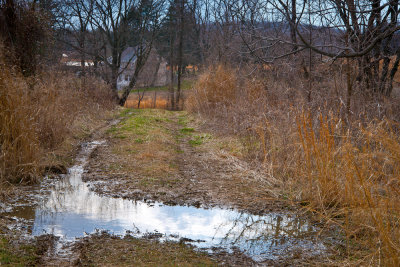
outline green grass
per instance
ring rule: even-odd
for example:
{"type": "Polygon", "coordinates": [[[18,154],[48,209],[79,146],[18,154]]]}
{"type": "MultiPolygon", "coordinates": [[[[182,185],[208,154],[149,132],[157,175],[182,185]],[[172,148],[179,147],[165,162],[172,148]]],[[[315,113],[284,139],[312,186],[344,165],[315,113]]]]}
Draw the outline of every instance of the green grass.
{"type": "Polygon", "coordinates": [[[133,141],[138,144],[142,144],[146,141],[142,140],[144,139],[138,138],[133,141]]]}
{"type": "Polygon", "coordinates": [[[190,128],[184,127],[186,128],[182,128],[180,131],[181,133],[186,134],[192,133],[195,132],[194,128],[190,128]]]}
{"type": "Polygon", "coordinates": [[[202,135],[197,135],[193,136],[193,137],[190,141],[189,139],[189,144],[193,146],[196,146],[201,145],[208,140],[211,139],[211,135],[207,134],[200,134],[202,135]]]}
{"type": "Polygon", "coordinates": [[[0,266],[35,266],[38,261],[38,257],[36,254],[36,250],[35,246],[23,245],[18,248],[15,248],[11,246],[8,240],[4,238],[0,238],[0,266]]]}
{"type": "Polygon", "coordinates": [[[193,122],[194,120],[194,118],[188,114],[185,111],[181,113],[178,118],[178,125],[182,126],[183,127],[188,127],[186,126],[190,123],[188,122],[193,122]]]}
{"type": "Polygon", "coordinates": [[[130,109],[125,109],[121,110],[121,111],[119,115],[120,118],[126,117],[131,114],[132,110],[130,109]]]}
{"type": "Polygon", "coordinates": [[[186,126],[188,122],[188,118],[187,120],[186,116],[181,116],[183,117],[179,117],[178,122],[178,124],[182,126],[186,126]]]}
{"type": "MultiPolygon", "coordinates": [[[[147,109],[141,110],[124,109],[121,113],[126,119],[122,121],[119,124],[111,127],[107,131],[107,133],[111,134],[114,138],[125,139],[130,135],[146,136],[151,128],[158,127],[160,123],[167,122],[168,119],[159,112],[161,111],[147,109]]],[[[146,138],[138,138],[137,140],[143,140],[146,138]]],[[[136,142],[140,144],[140,141],[136,142]]]]}

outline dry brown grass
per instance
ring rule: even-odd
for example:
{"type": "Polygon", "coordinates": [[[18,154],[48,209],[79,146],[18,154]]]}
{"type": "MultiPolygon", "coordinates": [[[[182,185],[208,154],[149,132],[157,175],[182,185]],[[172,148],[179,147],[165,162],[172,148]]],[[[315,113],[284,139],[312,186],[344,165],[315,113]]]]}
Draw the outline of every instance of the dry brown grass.
{"type": "MultiPolygon", "coordinates": [[[[154,102],[154,99],[150,98],[143,99],[140,103],[140,109],[147,109],[151,108],[160,109],[167,109],[168,105],[168,100],[165,98],[158,97],[154,102]]],[[[124,107],[129,108],[137,108],[138,103],[137,97],[133,97],[129,99],[126,102],[124,107]]]]}
{"type": "Polygon", "coordinates": [[[237,85],[237,78],[231,73],[235,71],[234,70],[226,66],[221,65],[214,68],[210,68],[208,72],[200,76],[196,86],[195,93],[190,95],[186,105],[186,108],[190,110],[197,110],[206,113],[218,107],[224,107],[229,106],[235,101],[237,85]]]}
{"type": "Polygon", "coordinates": [[[346,97],[345,85],[339,72],[333,72],[328,76],[335,79],[323,79],[324,73],[319,73],[319,80],[313,82],[312,101],[307,101],[307,81],[288,72],[285,77],[285,68],[279,73],[264,72],[253,75],[242,75],[243,71],[225,67],[210,68],[200,78],[186,104],[186,108],[210,119],[215,130],[240,136],[249,162],[258,168],[263,167],[266,173],[265,178],[280,181],[273,183],[282,198],[301,204],[307,209],[319,215],[328,224],[338,225],[342,231],[345,241],[347,262],[388,266],[398,266],[400,262],[400,193],[400,138],[398,132],[398,125],[393,121],[398,121],[395,100],[371,98],[355,91],[352,102],[351,113],[347,114],[344,104],[346,97]],[[225,92],[226,96],[223,105],[219,104],[225,92]],[[215,94],[219,97],[208,97],[215,94]]]}
{"type": "Polygon", "coordinates": [[[4,64],[0,64],[0,152],[0,185],[6,183],[29,183],[36,182],[42,171],[42,165],[45,157],[60,146],[67,138],[71,138],[80,128],[84,127],[88,120],[93,119],[113,107],[110,91],[106,85],[92,78],[81,79],[69,74],[53,72],[49,71],[30,78],[24,77],[4,64]]]}
{"type": "Polygon", "coordinates": [[[298,121],[298,131],[302,146],[302,153],[296,166],[299,182],[297,186],[302,194],[301,200],[309,202],[308,207],[329,219],[336,218],[342,218],[343,228],[348,238],[369,248],[370,254],[363,255],[370,261],[379,263],[385,266],[400,266],[400,228],[399,224],[400,214],[399,208],[400,204],[400,138],[393,130],[391,123],[384,121],[371,123],[365,128],[357,129],[357,136],[352,136],[345,126],[341,126],[338,119],[320,116],[319,126],[315,128],[309,114],[303,114],[298,121]]]}
{"type": "Polygon", "coordinates": [[[196,252],[193,248],[188,246],[183,243],[171,242],[160,242],[156,240],[144,239],[138,239],[128,236],[121,238],[114,236],[110,236],[107,234],[102,234],[85,239],[82,243],[78,245],[80,256],[79,262],[82,262],[82,265],[109,266],[218,266],[218,263],[209,254],[196,252]],[[103,246],[106,242],[107,246],[103,246]]]}
{"type": "Polygon", "coordinates": [[[0,159],[0,184],[6,181],[13,183],[23,181],[23,179],[33,180],[36,179],[38,172],[38,163],[40,152],[39,136],[36,130],[36,124],[32,119],[32,111],[31,106],[26,104],[31,102],[28,93],[30,88],[25,84],[21,84],[19,80],[9,71],[3,68],[0,74],[0,146],[1,150],[0,159]]]}

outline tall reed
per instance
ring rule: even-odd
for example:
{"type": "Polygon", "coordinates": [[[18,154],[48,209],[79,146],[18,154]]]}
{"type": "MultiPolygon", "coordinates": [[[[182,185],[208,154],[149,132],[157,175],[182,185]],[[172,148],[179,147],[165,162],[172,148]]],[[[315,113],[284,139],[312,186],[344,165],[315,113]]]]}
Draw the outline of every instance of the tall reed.
{"type": "Polygon", "coordinates": [[[298,172],[296,177],[300,180],[299,185],[303,194],[302,199],[309,201],[309,208],[322,214],[326,218],[334,219],[341,218],[342,226],[348,238],[365,245],[369,248],[368,258],[373,259],[385,266],[399,266],[400,262],[400,208],[400,137],[394,129],[398,127],[394,124],[385,120],[371,122],[365,127],[358,127],[350,131],[346,125],[340,125],[338,118],[320,116],[317,126],[312,123],[310,114],[302,113],[298,120],[298,135],[303,149],[303,153],[297,167],[298,172]]]}

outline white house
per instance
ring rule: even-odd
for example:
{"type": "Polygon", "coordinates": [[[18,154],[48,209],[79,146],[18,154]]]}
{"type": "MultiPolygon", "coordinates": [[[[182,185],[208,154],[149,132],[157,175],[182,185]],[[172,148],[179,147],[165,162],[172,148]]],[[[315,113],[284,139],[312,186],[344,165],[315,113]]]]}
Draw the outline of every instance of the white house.
{"type": "MultiPolygon", "coordinates": [[[[157,51],[153,48],[148,58],[139,75],[138,79],[136,83],[136,87],[161,86],[168,84],[168,80],[167,63],[165,59],[158,55],[157,51]]],[[[132,47],[127,47],[123,52],[121,56],[121,61],[120,74],[117,81],[117,89],[120,90],[129,85],[132,78],[135,70],[136,59],[136,48],[132,47]]]]}
{"type": "MultiPolygon", "coordinates": [[[[80,58],[76,57],[75,58],[67,55],[68,54],[63,53],[62,56],[61,63],[67,65],[65,66],[76,67],[81,67],[82,60],[80,58]]],[[[85,66],[88,67],[94,66],[94,64],[92,60],[85,60],[85,66]]]]}

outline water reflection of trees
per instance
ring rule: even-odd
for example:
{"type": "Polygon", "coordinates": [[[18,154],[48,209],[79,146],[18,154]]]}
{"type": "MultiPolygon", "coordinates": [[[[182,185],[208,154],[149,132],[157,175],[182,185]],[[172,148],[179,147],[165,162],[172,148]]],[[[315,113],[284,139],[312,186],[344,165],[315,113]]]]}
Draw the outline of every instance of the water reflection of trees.
{"type": "Polygon", "coordinates": [[[77,159],[77,165],[76,165],[69,169],[69,173],[63,178],[52,183],[49,187],[49,192],[47,196],[43,198],[39,206],[35,212],[35,222],[41,225],[46,224],[55,224],[61,213],[74,211],[76,212],[80,210],[82,213],[86,207],[86,214],[89,210],[92,213],[105,214],[103,209],[107,209],[108,213],[113,210],[118,203],[107,198],[102,198],[93,192],[89,190],[86,183],[82,182],[82,177],[87,160],[92,151],[99,145],[100,145],[104,142],[90,142],[82,145],[82,150],[77,159]]]}
{"type": "MultiPolygon", "coordinates": [[[[232,217],[231,220],[226,222],[225,225],[230,225],[230,229],[226,232],[225,237],[221,239],[221,246],[228,247],[234,246],[252,255],[260,255],[268,253],[273,250],[285,250],[294,245],[299,244],[308,246],[312,245],[312,241],[308,238],[316,229],[309,222],[306,218],[292,214],[280,214],[274,213],[262,216],[253,215],[245,213],[239,213],[236,217],[232,217]]],[[[217,231],[217,232],[222,228],[222,224],[217,231]]]]}
{"type": "Polygon", "coordinates": [[[65,179],[55,182],[48,197],[36,211],[35,224],[49,232],[57,232],[63,236],[67,230],[71,230],[70,220],[80,220],[77,224],[82,224],[82,228],[76,229],[76,236],[82,235],[84,231],[94,231],[97,225],[103,225],[106,230],[132,230],[136,232],[157,231],[164,234],[174,234],[195,240],[204,239],[204,243],[198,245],[203,247],[220,246],[228,248],[235,246],[251,255],[263,255],[275,249],[281,250],[298,243],[299,239],[304,243],[304,237],[314,231],[314,227],[304,218],[289,214],[281,214],[273,213],[263,216],[253,215],[225,209],[197,209],[193,207],[169,206],[149,206],[145,203],[115,198],[100,196],[90,190],[82,180],[82,176],[88,152],[79,158],[79,164],[72,168],[65,179]]]}

